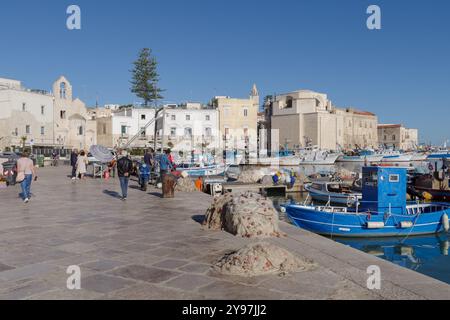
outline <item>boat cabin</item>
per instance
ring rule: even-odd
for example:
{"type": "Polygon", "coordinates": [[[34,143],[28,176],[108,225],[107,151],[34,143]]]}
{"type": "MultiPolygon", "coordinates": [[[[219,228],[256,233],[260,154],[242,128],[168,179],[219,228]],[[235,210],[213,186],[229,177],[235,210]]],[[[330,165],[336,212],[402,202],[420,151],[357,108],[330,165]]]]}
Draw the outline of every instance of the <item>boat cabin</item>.
{"type": "Polygon", "coordinates": [[[387,167],[363,167],[362,190],[363,196],[360,209],[363,211],[368,211],[381,213],[388,212],[398,214],[402,214],[406,213],[406,201],[407,179],[407,170],[403,168],[387,167]]]}

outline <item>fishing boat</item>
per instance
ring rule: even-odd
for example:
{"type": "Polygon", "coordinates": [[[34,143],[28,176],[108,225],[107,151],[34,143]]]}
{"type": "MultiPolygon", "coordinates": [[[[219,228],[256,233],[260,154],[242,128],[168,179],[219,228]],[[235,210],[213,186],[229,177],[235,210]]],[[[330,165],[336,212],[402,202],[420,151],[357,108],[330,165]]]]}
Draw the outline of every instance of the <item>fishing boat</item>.
{"type": "Polygon", "coordinates": [[[444,171],[436,171],[432,174],[425,174],[412,177],[409,185],[411,193],[426,198],[424,193],[428,194],[431,199],[435,201],[443,201],[450,202],[450,177],[447,176],[444,171]]]}
{"type": "Polygon", "coordinates": [[[410,162],[413,160],[414,154],[410,153],[402,153],[398,151],[385,151],[382,153],[384,156],[381,162],[386,162],[390,163],[391,162],[395,163],[404,162],[410,162]]]}
{"type": "Polygon", "coordinates": [[[295,151],[286,150],[281,151],[273,157],[267,157],[255,159],[254,162],[250,161],[252,164],[269,165],[277,164],[281,166],[288,166],[311,165],[333,165],[341,154],[337,153],[333,153],[327,150],[323,150],[315,146],[303,148],[295,151]]]}
{"type": "Polygon", "coordinates": [[[411,204],[406,202],[406,169],[390,167],[363,167],[363,182],[362,199],[355,208],[341,207],[336,207],[328,205],[317,206],[302,204],[291,204],[281,207],[293,224],[301,228],[320,234],[331,236],[354,237],[372,237],[407,236],[436,233],[449,230],[449,224],[450,204],[436,203],[415,203],[411,204]]]}
{"type": "Polygon", "coordinates": [[[448,159],[450,159],[450,150],[442,150],[438,151],[435,151],[428,155],[427,159],[430,160],[448,159]]]}
{"type": "Polygon", "coordinates": [[[186,172],[189,176],[206,176],[223,175],[225,172],[227,168],[225,165],[217,164],[206,165],[202,164],[182,163],[176,166],[176,171],[182,172],[186,172]]]}
{"type": "Polygon", "coordinates": [[[357,152],[357,154],[353,155],[343,155],[338,158],[337,161],[340,162],[365,163],[363,162],[372,163],[376,163],[381,162],[385,155],[376,153],[372,150],[362,150],[357,152]]]}
{"type": "Polygon", "coordinates": [[[357,192],[353,191],[350,186],[340,182],[322,181],[317,181],[312,183],[307,184],[304,186],[305,190],[309,192],[310,197],[314,200],[319,201],[326,203],[342,204],[343,205],[351,206],[355,205],[358,201],[362,199],[362,194],[357,192]]]}

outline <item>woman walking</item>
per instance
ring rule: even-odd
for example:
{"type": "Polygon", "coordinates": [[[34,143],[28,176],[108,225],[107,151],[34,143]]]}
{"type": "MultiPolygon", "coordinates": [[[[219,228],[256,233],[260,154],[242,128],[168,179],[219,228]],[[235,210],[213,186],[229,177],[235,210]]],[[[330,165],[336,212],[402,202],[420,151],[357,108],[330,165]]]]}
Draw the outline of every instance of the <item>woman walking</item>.
{"type": "Polygon", "coordinates": [[[76,166],[77,168],[76,173],[76,177],[80,177],[80,179],[84,179],[85,175],[87,171],[87,168],[86,168],[88,161],[87,157],[84,151],[81,151],[77,159],[76,166]]]}
{"type": "Polygon", "coordinates": [[[29,153],[26,151],[22,153],[21,158],[17,160],[17,180],[21,183],[22,193],[22,198],[24,203],[28,203],[31,197],[31,184],[33,180],[33,176],[36,180],[37,177],[35,168],[33,162],[29,157],[29,153]]]}

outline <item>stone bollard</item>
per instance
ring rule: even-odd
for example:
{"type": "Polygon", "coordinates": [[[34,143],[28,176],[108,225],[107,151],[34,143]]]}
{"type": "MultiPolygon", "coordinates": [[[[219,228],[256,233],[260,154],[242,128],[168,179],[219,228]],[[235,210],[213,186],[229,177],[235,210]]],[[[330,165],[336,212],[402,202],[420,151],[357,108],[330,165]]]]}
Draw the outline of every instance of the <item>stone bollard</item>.
{"type": "Polygon", "coordinates": [[[162,192],[163,198],[174,198],[174,193],[177,179],[174,175],[170,174],[164,174],[162,178],[162,192]]]}

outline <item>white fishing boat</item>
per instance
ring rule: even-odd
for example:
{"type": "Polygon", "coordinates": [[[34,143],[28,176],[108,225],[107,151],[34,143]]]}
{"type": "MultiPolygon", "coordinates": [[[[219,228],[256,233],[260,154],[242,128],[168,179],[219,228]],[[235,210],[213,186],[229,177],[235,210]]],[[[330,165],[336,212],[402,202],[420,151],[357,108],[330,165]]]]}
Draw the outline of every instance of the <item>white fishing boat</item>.
{"type": "Polygon", "coordinates": [[[377,153],[373,150],[361,150],[355,155],[343,155],[339,157],[337,161],[340,162],[362,163],[366,162],[369,163],[376,163],[381,162],[385,155],[377,153]]]}
{"type": "Polygon", "coordinates": [[[410,153],[402,153],[398,151],[385,151],[383,152],[384,158],[383,156],[382,162],[391,162],[395,163],[402,162],[411,162],[413,158],[414,154],[410,153]]]}

